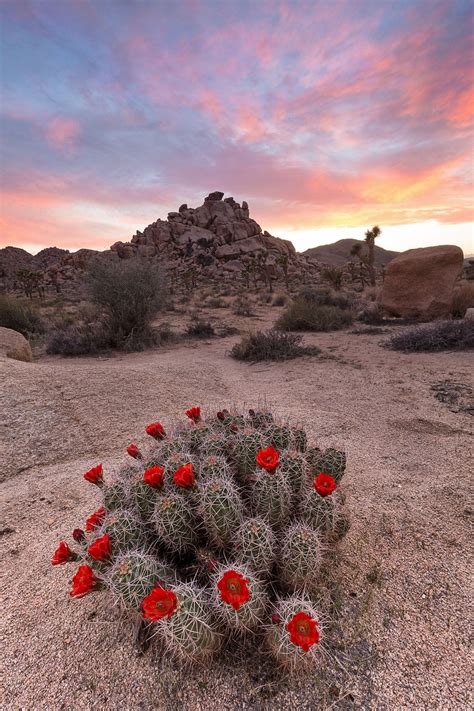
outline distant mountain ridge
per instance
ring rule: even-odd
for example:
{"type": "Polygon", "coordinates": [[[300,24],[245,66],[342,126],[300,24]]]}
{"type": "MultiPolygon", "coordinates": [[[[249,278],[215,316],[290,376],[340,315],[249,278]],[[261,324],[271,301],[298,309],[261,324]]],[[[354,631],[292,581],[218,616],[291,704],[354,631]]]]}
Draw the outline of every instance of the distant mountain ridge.
{"type": "MultiPolygon", "coordinates": [[[[366,245],[364,240],[349,239],[342,239],[332,243],[311,248],[301,253],[305,257],[316,260],[321,263],[326,265],[339,267],[343,266],[350,261],[358,261],[357,257],[350,254],[352,247],[356,244],[366,245]]],[[[390,260],[397,256],[399,252],[387,250],[376,245],[375,248],[375,266],[380,267],[387,264],[390,260]]]]}
{"type": "Polygon", "coordinates": [[[55,247],[48,247],[33,255],[24,249],[11,246],[0,249],[0,273],[7,276],[14,275],[20,270],[43,271],[60,262],[64,255],[69,254],[68,250],[55,247]]]}

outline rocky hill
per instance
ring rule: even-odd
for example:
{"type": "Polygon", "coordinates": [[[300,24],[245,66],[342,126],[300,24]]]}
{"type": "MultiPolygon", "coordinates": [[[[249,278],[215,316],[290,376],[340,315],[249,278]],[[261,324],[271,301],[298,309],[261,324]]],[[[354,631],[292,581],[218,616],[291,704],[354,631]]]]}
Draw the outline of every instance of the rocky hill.
{"type": "Polygon", "coordinates": [[[53,247],[34,256],[23,250],[11,247],[0,250],[0,273],[5,289],[21,289],[24,285],[17,279],[19,270],[32,270],[35,290],[40,283],[47,289],[74,292],[92,258],[112,260],[140,257],[155,261],[167,274],[172,284],[188,288],[200,283],[216,283],[242,286],[261,283],[269,286],[275,282],[295,280],[302,282],[315,279],[320,272],[316,263],[297,253],[291,242],[273,236],[250,217],[248,204],[244,201],[241,205],[231,197],[224,198],[224,193],[216,191],[208,195],[201,206],[194,208],[182,204],[177,212],[170,212],[166,220],[159,219],[134,235],[129,242],[117,242],[104,252],[84,249],[71,253],[53,247]]]}
{"type": "MultiPolygon", "coordinates": [[[[311,248],[301,254],[310,259],[315,259],[321,264],[340,267],[345,265],[350,261],[358,261],[357,257],[350,255],[351,249],[355,244],[365,245],[365,241],[353,239],[341,239],[334,243],[311,248]]],[[[399,254],[399,252],[386,250],[376,245],[375,248],[375,263],[376,267],[381,267],[385,265],[392,259],[399,254]]]]}
{"type": "MultiPolygon", "coordinates": [[[[314,248],[299,255],[290,241],[273,236],[250,217],[249,206],[245,201],[240,204],[231,197],[224,198],[224,193],[216,191],[209,194],[201,205],[195,208],[182,204],[178,211],[169,213],[166,220],[158,219],[136,234],[127,242],[117,242],[103,252],[85,249],[72,253],[55,247],[43,250],[34,256],[21,249],[10,247],[0,250],[0,286],[7,290],[18,290],[43,295],[49,290],[78,297],[84,273],[93,258],[105,260],[117,260],[141,257],[157,263],[167,275],[172,287],[191,288],[200,283],[228,284],[233,288],[263,285],[270,287],[279,282],[296,285],[318,283],[321,264],[343,266],[350,260],[350,249],[358,240],[341,240],[333,244],[314,248]],[[19,271],[28,271],[29,275],[18,276],[19,271]],[[33,292],[27,291],[30,285],[33,292]]],[[[376,246],[376,266],[386,264],[396,254],[376,246]]]]}

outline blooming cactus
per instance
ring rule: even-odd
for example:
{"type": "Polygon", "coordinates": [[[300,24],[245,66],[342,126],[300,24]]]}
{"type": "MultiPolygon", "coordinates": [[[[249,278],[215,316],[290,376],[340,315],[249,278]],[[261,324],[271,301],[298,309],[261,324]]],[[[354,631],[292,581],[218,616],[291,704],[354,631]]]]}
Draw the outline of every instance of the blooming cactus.
{"type": "Polygon", "coordinates": [[[99,590],[108,590],[114,604],[140,615],[150,632],[163,640],[179,658],[206,660],[216,653],[226,635],[258,635],[278,663],[295,670],[318,662],[324,630],[319,610],[315,608],[310,595],[319,594],[321,581],[319,573],[340,517],[344,498],[338,489],[346,464],[344,452],[308,446],[305,430],[277,420],[270,412],[252,409],[247,416],[223,408],[214,415],[206,418],[198,405],[184,411],[189,422],[165,428],[159,420],[145,426],[148,444],[130,444],[125,448],[130,458],[114,472],[105,471],[101,463],[84,473],[84,479],[100,488],[103,504],[87,518],[84,529],[73,530],[71,545],[61,540],[51,560],[53,567],[77,560],[80,565],[72,580],[71,597],[79,598],[99,590]]]}

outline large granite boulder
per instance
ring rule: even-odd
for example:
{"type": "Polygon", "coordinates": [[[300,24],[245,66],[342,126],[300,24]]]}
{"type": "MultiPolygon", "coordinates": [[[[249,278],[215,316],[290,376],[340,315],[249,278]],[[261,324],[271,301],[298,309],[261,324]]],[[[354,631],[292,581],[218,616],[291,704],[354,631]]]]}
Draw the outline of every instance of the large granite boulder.
{"type": "Polygon", "coordinates": [[[391,260],[387,266],[380,301],[382,306],[390,315],[402,317],[425,318],[437,318],[449,316],[452,311],[454,287],[463,267],[463,252],[458,246],[446,245],[408,250],[391,260]]]}
{"type": "Polygon", "coordinates": [[[30,345],[27,339],[20,333],[12,329],[0,327],[0,354],[13,359],[26,362],[32,362],[32,353],[30,345]]]}

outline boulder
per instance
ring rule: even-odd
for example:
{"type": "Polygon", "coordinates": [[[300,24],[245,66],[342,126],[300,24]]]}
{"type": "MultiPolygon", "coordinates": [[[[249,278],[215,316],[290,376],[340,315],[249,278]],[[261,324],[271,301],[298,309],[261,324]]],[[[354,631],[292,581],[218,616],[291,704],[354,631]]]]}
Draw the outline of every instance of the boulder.
{"type": "Polygon", "coordinates": [[[0,354],[13,359],[26,362],[32,362],[32,353],[30,345],[27,339],[20,333],[12,329],[0,327],[0,354]]]}
{"type": "Polygon", "coordinates": [[[463,267],[463,252],[458,246],[446,245],[408,250],[391,260],[386,268],[385,277],[380,299],[381,305],[390,315],[413,318],[437,318],[449,316],[452,311],[454,287],[463,267]]]}
{"type": "Polygon", "coordinates": [[[253,237],[250,237],[231,244],[226,244],[218,248],[215,253],[217,258],[227,260],[234,259],[240,255],[261,250],[263,245],[258,240],[253,237]]]}

